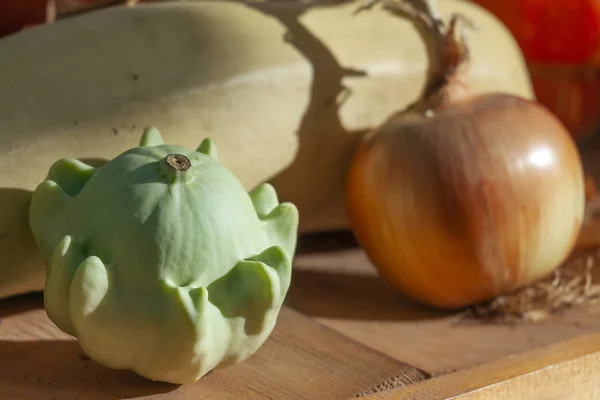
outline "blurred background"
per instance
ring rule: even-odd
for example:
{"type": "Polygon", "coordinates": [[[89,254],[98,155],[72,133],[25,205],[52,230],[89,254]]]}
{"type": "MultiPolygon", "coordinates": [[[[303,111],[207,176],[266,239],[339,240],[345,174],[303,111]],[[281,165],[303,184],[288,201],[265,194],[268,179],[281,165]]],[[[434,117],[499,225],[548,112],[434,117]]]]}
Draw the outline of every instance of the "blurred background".
{"type": "MultiPolygon", "coordinates": [[[[597,114],[600,107],[600,80],[598,69],[600,62],[600,1],[593,0],[463,0],[476,3],[495,15],[512,33],[526,59],[537,99],[555,113],[567,126],[576,138],[592,133],[600,123],[600,119],[597,114]]],[[[5,36],[32,25],[43,23],[50,18],[60,18],[95,8],[126,2],[127,0],[1,0],[0,4],[0,36],[5,36]]],[[[159,1],[165,0],[138,0],[142,2],[159,1]]]]}

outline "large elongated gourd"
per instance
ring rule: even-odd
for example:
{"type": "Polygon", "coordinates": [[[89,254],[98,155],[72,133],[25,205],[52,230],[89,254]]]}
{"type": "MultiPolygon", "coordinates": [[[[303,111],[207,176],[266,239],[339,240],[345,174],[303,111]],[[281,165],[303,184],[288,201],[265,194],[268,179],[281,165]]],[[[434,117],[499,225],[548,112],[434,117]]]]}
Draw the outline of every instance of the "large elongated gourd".
{"type": "MultiPolygon", "coordinates": [[[[427,56],[424,43],[410,22],[377,10],[354,15],[357,3],[312,7],[273,2],[254,6],[222,1],[192,1],[143,4],[133,8],[114,7],[66,19],[50,25],[33,28],[0,40],[0,298],[41,288],[46,275],[27,227],[27,209],[32,190],[44,177],[50,165],[59,158],[110,159],[135,144],[145,125],[157,126],[168,141],[191,147],[201,138],[211,136],[222,151],[222,161],[249,190],[266,181],[273,183],[282,201],[292,201],[299,208],[301,232],[347,227],[343,202],[343,180],[351,153],[359,135],[417,97],[426,76],[427,56]]],[[[445,17],[455,10],[476,21],[479,31],[470,35],[471,52],[470,87],[480,90],[498,89],[532,98],[531,84],[517,45],[504,26],[477,6],[460,0],[439,0],[439,8],[445,17]]]]}

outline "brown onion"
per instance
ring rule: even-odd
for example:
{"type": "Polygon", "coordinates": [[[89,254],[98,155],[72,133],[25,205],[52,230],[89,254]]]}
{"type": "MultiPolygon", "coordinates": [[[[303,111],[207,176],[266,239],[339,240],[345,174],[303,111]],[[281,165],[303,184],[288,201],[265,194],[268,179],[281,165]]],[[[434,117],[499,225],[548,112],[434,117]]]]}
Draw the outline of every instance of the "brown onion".
{"type": "Polygon", "coordinates": [[[400,12],[410,11],[416,22],[424,22],[427,41],[433,56],[429,80],[421,99],[407,109],[394,115],[366,136],[355,154],[347,179],[347,205],[350,221],[357,239],[382,276],[411,298],[441,308],[458,308],[474,304],[520,287],[546,276],[561,264],[572,251],[584,217],[585,189],[581,159],[572,137],[556,116],[537,102],[502,93],[474,93],[461,83],[461,74],[468,65],[468,50],[464,39],[456,33],[460,19],[454,15],[447,26],[440,22],[430,8],[418,13],[390,1],[386,8],[400,12]]]}

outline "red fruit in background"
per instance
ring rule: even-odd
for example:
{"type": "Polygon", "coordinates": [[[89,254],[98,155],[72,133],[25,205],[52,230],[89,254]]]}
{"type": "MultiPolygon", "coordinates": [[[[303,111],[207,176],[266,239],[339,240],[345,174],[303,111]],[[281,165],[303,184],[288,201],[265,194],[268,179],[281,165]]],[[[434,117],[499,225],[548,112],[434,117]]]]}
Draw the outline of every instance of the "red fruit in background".
{"type": "Polygon", "coordinates": [[[47,0],[0,0],[0,37],[8,35],[17,32],[27,26],[45,23],[46,19],[46,10],[47,0]]]}
{"type": "Polygon", "coordinates": [[[598,44],[600,31],[600,3],[596,0],[527,0],[521,2],[524,23],[521,28],[521,32],[517,32],[517,38],[529,60],[541,62],[581,63],[587,60],[598,44]]]}
{"type": "Polygon", "coordinates": [[[596,0],[473,0],[495,15],[507,26],[514,36],[528,60],[539,62],[581,63],[587,59],[599,43],[600,33],[600,1],[596,0]]]}
{"type": "Polygon", "coordinates": [[[600,104],[600,82],[595,73],[600,64],[600,0],[471,0],[485,8],[501,20],[512,33],[521,49],[530,69],[533,84],[537,99],[555,113],[567,126],[574,136],[584,135],[599,122],[600,104]]]}
{"type": "MultiPolygon", "coordinates": [[[[47,22],[47,14],[48,0],[0,0],[0,38],[19,31],[24,28],[35,25],[42,24],[47,22]]],[[[124,3],[128,0],[54,0],[57,17],[63,17],[75,13],[119,3],[124,3]]]]}

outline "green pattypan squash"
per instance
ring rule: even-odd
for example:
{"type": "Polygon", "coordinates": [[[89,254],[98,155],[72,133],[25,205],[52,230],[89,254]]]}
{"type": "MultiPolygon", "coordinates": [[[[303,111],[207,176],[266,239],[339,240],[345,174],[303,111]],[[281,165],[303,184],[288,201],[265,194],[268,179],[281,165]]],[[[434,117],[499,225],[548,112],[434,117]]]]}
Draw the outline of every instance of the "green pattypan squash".
{"type": "Polygon", "coordinates": [[[149,127],[144,132],[139,146],[124,152],[100,168],[94,168],[74,159],[59,160],[51,166],[47,179],[36,188],[30,206],[30,226],[37,245],[48,266],[44,295],[45,311],[58,328],[77,338],[82,348],[92,359],[109,368],[132,370],[148,379],[181,384],[194,382],[212,369],[243,361],[259,349],[273,329],[291,280],[291,262],[296,248],[298,213],[295,205],[279,202],[274,188],[265,183],[248,194],[234,175],[219,162],[214,142],[206,138],[196,151],[177,146],[165,145],[158,130],[149,127]]]}

